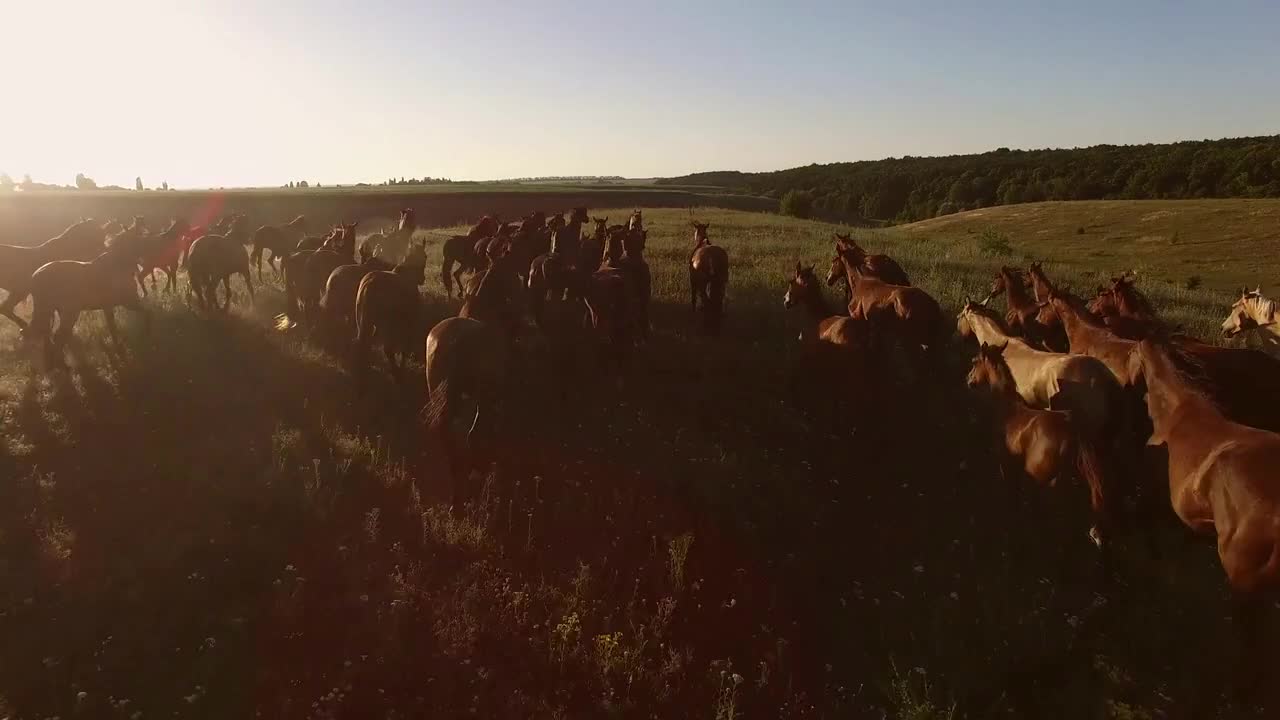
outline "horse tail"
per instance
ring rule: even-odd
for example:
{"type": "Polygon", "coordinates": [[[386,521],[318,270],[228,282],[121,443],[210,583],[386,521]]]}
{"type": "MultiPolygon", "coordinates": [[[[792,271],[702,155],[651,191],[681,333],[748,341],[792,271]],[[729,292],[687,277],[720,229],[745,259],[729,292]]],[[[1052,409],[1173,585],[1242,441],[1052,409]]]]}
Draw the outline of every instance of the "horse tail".
{"type": "Polygon", "coordinates": [[[450,502],[457,506],[461,499],[460,488],[458,453],[450,434],[448,425],[453,408],[451,387],[447,377],[429,391],[429,398],[423,414],[428,437],[436,440],[441,448],[445,467],[444,476],[448,485],[450,502]]]}
{"type": "Polygon", "coordinates": [[[1076,433],[1075,443],[1077,472],[1088,488],[1090,496],[1090,504],[1095,517],[1096,542],[1101,546],[1114,520],[1113,506],[1115,501],[1111,487],[1109,487],[1107,473],[1101,456],[1093,439],[1076,433]]]}

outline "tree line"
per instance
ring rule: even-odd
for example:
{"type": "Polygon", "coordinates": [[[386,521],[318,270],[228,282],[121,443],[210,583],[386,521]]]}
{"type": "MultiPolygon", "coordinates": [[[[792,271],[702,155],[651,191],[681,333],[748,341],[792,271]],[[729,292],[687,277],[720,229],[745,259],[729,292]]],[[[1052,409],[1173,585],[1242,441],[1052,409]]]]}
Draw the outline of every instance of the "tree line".
{"type": "Polygon", "coordinates": [[[1280,137],[1271,136],[1124,146],[1104,145],[1071,149],[1016,150],[1003,148],[981,154],[934,157],[906,157],[846,163],[818,164],[767,173],[707,172],[659,180],[657,184],[710,185],[780,199],[780,209],[788,214],[897,222],[909,222],[981,207],[1053,200],[1280,197],[1280,137]]]}

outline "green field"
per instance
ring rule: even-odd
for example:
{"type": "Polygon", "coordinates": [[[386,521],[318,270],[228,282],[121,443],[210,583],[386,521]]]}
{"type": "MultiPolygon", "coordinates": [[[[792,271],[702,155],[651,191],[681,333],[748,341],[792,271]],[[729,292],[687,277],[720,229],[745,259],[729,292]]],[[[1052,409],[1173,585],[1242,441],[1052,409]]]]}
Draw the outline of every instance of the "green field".
{"type": "MultiPolygon", "coordinates": [[[[100,319],[84,320],[71,376],[33,375],[13,327],[0,325],[0,478],[0,553],[0,717],[417,717],[633,717],[1152,718],[1175,716],[1196,691],[1208,658],[1225,657],[1230,641],[1227,594],[1213,548],[1167,528],[1159,561],[1132,539],[1119,548],[1120,583],[1100,599],[1083,489],[1043,492],[1001,480],[991,459],[988,427],[962,380],[973,349],[956,341],[936,377],[895,369],[880,381],[893,404],[847,407],[840,418],[802,407],[807,391],[794,340],[798,324],[780,302],[796,259],[826,267],[836,226],[761,213],[697,209],[733,264],[725,336],[712,340],[694,333],[688,307],[689,209],[646,209],[654,296],[654,336],[620,385],[582,362],[580,391],[563,400],[551,383],[546,346],[531,328],[520,340],[505,416],[501,459],[460,521],[440,506],[438,463],[421,434],[421,368],[401,387],[380,371],[368,386],[358,386],[336,359],[304,340],[269,329],[284,300],[274,286],[226,318],[197,316],[180,297],[161,297],[153,334],[128,321],[124,351],[109,351],[100,319]]],[[[1244,271],[1280,202],[1241,205],[1267,213],[1236,244],[1211,244],[1218,262],[1195,267],[1204,287],[1187,291],[1183,266],[1160,266],[1143,242],[1118,239],[1145,223],[1205,245],[1215,221],[1173,222],[1198,204],[1105,209],[1092,204],[1000,208],[856,235],[868,248],[896,256],[914,280],[953,313],[965,297],[984,295],[995,267],[1043,257],[1050,276],[1082,290],[1142,259],[1140,281],[1165,316],[1211,338],[1244,271]],[[1075,251],[1079,225],[1106,255],[1075,251]],[[1039,221],[1003,215],[1041,208],[1039,221]]],[[[430,313],[438,319],[456,310],[429,272],[430,313]]],[[[435,265],[446,228],[424,230],[435,265]]],[[[591,213],[623,218],[632,203],[591,213]]],[[[1226,212],[1220,227],[1251,225],[1226,212]]],[[[1242,717],[1223,699],[1219,717],[1242,717]]]]}

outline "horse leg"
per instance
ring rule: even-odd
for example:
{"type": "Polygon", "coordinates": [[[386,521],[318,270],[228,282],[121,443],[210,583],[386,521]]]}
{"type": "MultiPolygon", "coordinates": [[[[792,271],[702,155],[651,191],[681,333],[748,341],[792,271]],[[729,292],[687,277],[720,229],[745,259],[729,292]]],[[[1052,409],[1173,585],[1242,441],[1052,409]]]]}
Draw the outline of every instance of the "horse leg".
{"type": "Polygon", "coordinates": [[[140,268],[135,274],[135,279],[138,287],[141,292],[143,297],[147,297],[147,289],[145,283],[146,272],[140,268]]]}
{"type": "Polygon", "coordinates": [[[464,286],[462,278],[464,271],[464,265],[460,264],[453,274],[456,285],[459,299],[464,296],[464,286]]]}
{"type": "Polygon", "coordinates": [[[250,256],[250,260],[256,267],[260,283],[262,280],[262,270],[263,250],[258,246],[256,244],[250,256]]]}
{"type": "Polygon", "coordinates": [[[240,274],[244,281],[250,300],[251,307],[255,302],[255,293],[248,268],[246,267],[240,274]]]}
{"type": "Polygon", "coordinates": [[[700,295],[700,291],[696,271],[690,269],[689,275],[690,279],[691,295],[691,309],[694,314],[696,314],[698,301],[700,295]]]}
{"type": "Polygon", "coordinates": [[[1240,700],[1256,700],[1267,659],[1260,655],[1263,637],[1265,614],[1268,603],[1265,593],[1255,592],[1250,593],[1236,592],[1233,596],[1232,620],[1237,653],[1233,670],[1231,692],[1240,700]]]}
{"type": "Polygon", "coordinates": [[[165,293],[171,293],[176,292],[177,278],[177,268],[173,265],[168,265],[165,269],[167,280],[165,288],[165,293]]]}
{"type": "Polygon", "coordinates": [[[120,306],[126,309],[131,313],[141,317],[143,325],[143,330],[144,334],[150,335],[152,323],[151,314],[144,305],[135,298],[125,298],[125,300],[120,306]]]}
{"type": "Polygon", "coordinates": [[[103,309],[104,322],[108,330],[111,341],[114,347],[118,348],[120,344],[117,325],[115,321],[114,306],[109,305],[103,309]]]}
{"type": "MultiPolygon", "coordinates": [[[[230,274],[227,274],[222,277],[221,282],[224,288],[226,297],[225,304],[218,308],[224,311],[224,312],[229,311],[232,299],[232,291],[230,285],[230,274]]],[[[216,284],[213,291],[213,296],[215,307],[217,304],[217,299],[216,284]]]]}
{"type": "Polygon", "coordinates": [[[25,299],[29,293],[25,287],[16,287],[8,290],[8,294],[3,303],[0,303],[0,314],[17,324],[21,331],[25,333],[28,327],[27,322],[21,319],[14,311],[18,303],[25,299]]]}

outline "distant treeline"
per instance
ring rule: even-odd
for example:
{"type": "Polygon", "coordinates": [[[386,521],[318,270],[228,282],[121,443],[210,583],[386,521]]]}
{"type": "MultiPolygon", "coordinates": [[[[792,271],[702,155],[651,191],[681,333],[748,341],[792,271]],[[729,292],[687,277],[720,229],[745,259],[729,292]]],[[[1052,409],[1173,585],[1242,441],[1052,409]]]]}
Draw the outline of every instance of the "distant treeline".
{"type": "Polygon", "coordinates": [[[707,172],[655,181],[660,184],[717,186],[781,200],[782,210],[791,214],[907,222],[988,206],[1052,200],[1280,197],[1280,136],[1259,137],[1126,146],[1104,145],[1075,149],[1013,150],[1002,148],[982,154],[939,157],[908,157],[848,163],[820,164],[767,173],[707,172]]]}

